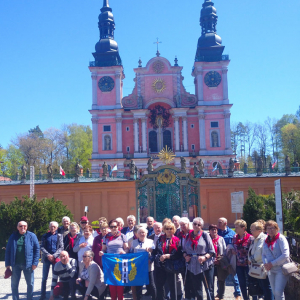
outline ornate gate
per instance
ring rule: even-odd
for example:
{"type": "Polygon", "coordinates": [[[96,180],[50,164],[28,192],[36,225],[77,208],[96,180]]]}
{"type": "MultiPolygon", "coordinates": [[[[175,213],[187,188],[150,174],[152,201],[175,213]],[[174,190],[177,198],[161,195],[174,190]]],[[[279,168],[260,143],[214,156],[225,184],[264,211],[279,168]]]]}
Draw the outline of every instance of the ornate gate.
{"type": "Polygon", "coordinates": [[[137,189],[137,213],[139,221],[143,223],[146,221],[147,216],[153,216],[158,221],[162,221],[165,217],[172,218],[173,215],[186,216],[191,220],[195,217],[200,215],[200,205],[198,197],[199,193],[199,180],[186,173],[182,173],[181,170],[173,166],[166,165],[158,168],[149,174],[143,176],[141,179],[136,181],[137,189]]]}

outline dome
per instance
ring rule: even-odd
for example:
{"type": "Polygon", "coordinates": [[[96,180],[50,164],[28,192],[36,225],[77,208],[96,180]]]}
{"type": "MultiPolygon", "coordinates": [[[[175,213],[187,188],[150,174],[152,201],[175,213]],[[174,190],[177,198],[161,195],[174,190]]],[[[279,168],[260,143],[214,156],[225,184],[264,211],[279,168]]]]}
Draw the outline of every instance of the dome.
{"type": "Polygon", "coordinates": [[[104,53],[110,51],[118,51],[118,46],[116,41],[111,39],[101,39],[95,46],[95,51],[99,53],[104,53]]]}

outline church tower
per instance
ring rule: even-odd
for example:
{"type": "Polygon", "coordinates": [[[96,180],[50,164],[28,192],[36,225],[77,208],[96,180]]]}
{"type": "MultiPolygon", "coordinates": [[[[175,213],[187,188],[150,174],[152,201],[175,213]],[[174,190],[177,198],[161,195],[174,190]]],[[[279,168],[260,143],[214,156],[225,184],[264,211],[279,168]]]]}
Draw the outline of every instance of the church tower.
{"type": "Polygon", "coordinates": [[[198,42],[194,66],[192,74],[195,78],[195,91],[198,102],[197,108],[198,112],[200,136],[200,148],[199,155],[232,155],[231,143],[230,120],[230,109],[233,105],[229,104],[228,93],[228,83],[227,78],[228,66],[230,62],[228,55],[223,55],[224,48],[221,37],[217,33],[216,27],[218,18],[216,9],[212,0],[205,0],[202,6],[200,19],[201,35],[198,42]]]}

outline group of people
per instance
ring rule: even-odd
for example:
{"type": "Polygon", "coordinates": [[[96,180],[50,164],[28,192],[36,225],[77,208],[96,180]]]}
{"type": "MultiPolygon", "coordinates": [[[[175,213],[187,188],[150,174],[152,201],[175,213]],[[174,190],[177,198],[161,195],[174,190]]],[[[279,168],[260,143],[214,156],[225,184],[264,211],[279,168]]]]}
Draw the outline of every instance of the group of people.
{"type": "MultiPolygon", "coordinates": [[[[76,299],[76,290],[80,291],[81,299],[87,300],[94,296],[102,300],[109,291],[112,300],[121,300],[129,288],[121,286],[106,286],[103,272],[110,272],[114,270],[103,270],[102,257],[106,253],[120,254],[142,252],[148,252],[148,267],[149,283],[146,287],[148,295],[154,300],[180,300],[185,294],[185,299],[203,299],[203,286],[209,299],[219,300],[224,299],[226,279],[232,281],[234,286],[234,299],[249,299],[248,288],[251,284],[259,285],[262,291],[261,295],[253,296],[253,300],[257,300],[261,297],[266,300],[274,300],[284,299],[284,289],[289,277],[282,273],[281,267],[289,261],[289,248],[286,238],[280,233],[276,222],[259,220],[253,223],[250,228],[251,234],[246,231],[247,223],[241,219],[235,221],[235,231],[228,227],[226,218],[220,218],[216,224],[210,224],[208,232],[204,231],[204,220],[197,216],[191,224],[189,218],[176,216],[171,219],[165,218],[162,223],[156,222],[150,215],[147,219],[147,226],[137,225],[135,216],[131,215],[127,217],[127,227],[121,217],[109,221],[104,217],[99,218],[99,228],[94,230],[85,215],[81,219],[79,225],[65,216],[60,227],[56,221],[49,222],[49,231],[42,236],[40,245],[35,234],[27,230],[27,223],[21,220],[17,226],[17,231],[10,236],[6,249],[5,264],[8,272],[12,267],[11,285],[13,300],[19,299],[18,287],[22,270],[27,284],[27,299],[31,300],[33,296],[34,272],[38,264],[41,251],[43,264],[41,294],[40,300],[46,299],[46,285],[50,267],[53,274],[50,295],[50,300],[57,296],[62,295],[64,299],[76,299]],[[215,278],[217,278],[217,291],[213,290],[215,278]],[[176,272],[173,270],[180,265],[185,266],[176,272]],[[259,271],[259,275],[252,271],[254,267],[259,271]]],[[[141,300],[143,286],[131,286],[133,299],[141,300]]]]}

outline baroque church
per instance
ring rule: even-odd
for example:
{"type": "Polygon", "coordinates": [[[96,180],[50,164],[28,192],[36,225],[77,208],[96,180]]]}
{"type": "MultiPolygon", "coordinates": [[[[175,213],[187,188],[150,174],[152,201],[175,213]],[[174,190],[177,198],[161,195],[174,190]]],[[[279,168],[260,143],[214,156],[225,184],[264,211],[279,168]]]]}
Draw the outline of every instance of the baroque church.
{"type": "Polygon", "coordinates": [[[89,68],[92,80],[92,107],[90,111],[92,116],[93,150],[91,161],[92,167],[92,173],[101,173],[102,165],[104,161],[112,168],[117,165],[117,170],[127,172],[129,163],[132,158],[140,174],[147,174],[147,163],[150,157],[154,158],[153,167],[159,167],[163,163],[156,158],[158,153],[166,146],[174,152],[176,157],[172,164],[180,168],[180,157],[185,157],[187,172],[193,173],[194,164],[202,159],[206,170],[212,170],[216,165],[220,172],[228,167],[229,158],[234,157],[231,145],[230,110],[233,105],[229,103],[227,74],[230,61],[229,56],[223,54],[224,48],[221,37],[217,35],[216,27],[218,18],[216,9],[212,0],[205,0],[202,6],[200,19],[201,35],[198,41],[193,69],[191,74],[194,78],[195,94],[188,93],[183,84],[182,69],[177,60],[172,64],[157,51],[156,56],[149,60],[144,67],[140,60],[138,67],[134,69],[135,75],[135,87],[130,95],[123,96],[123,81],[125,77],[118,45],[114,38],[115,23],[113,13],[108,0],[104,0],[99,17],[98,25],[100,32],[100,39],[95,46],[94,61],[90,62],[89,68]]]}

